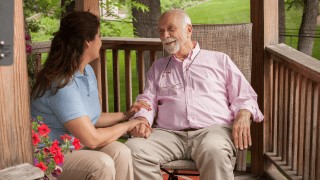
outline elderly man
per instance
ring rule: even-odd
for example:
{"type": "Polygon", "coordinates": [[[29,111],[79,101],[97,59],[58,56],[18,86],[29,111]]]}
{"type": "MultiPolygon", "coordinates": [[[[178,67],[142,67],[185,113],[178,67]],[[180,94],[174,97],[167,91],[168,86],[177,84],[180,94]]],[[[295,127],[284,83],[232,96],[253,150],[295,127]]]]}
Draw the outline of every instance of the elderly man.
{"type": "Polygon", "coordinates": [[[259,122],[263,120],[263,116],[258,107],[256,94],[241,72],[227,55],[223,53],[200,49],[199,44],[191,40],[192,30],[191,20],[184,11],[175,9],[162,14],[158,23],[158,28],[164,48],[171,55],[155,61],[148,73],[144,93],[138,96],[136,100],[146,100],[152,107],[152,111],[142,110],[135,114],[134,118],[144,120],[154,127],[152,131],[144,124],[137,125],[130,133],[134,138],[128,140],[126,144],[132,151],[134,170],[134,175],[136,180],[162,179],[159,165],[177,159],[193,159],[198,167],[201,179],[234,179],[233,170],[237,148],[243,149],[251,145],[250,124],[252,120],[259,122]]]}

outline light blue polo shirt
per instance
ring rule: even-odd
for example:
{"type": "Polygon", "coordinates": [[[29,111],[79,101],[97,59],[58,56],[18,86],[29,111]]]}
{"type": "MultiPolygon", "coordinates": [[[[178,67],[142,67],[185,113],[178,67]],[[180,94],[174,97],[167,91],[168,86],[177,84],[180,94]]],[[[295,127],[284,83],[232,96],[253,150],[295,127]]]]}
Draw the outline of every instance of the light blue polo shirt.
{"type": "Polygon", "coordinates": [[[84,70],[84,74],[81,74],[79,71],[74,74],[72,81],[70,81],[68,85],[61,89],[54,95],[50,94],[52,93],[48,89],[42,97],[31,100],[31,113],[32,117],[40,116],[43,117],[44,121],[49,127],[51,129],[50,138],[52,140],[58,139],[57,140],[61,141],[60,136],[66,133],[71,135],[69,131],[64,128],[63,124],[69,121],[82,116],[88,116],[93,124],[94,126],[101,115],[101,110],[97,86],[97,81],[93,70],[91,66],[87,65],[84,70]]]}

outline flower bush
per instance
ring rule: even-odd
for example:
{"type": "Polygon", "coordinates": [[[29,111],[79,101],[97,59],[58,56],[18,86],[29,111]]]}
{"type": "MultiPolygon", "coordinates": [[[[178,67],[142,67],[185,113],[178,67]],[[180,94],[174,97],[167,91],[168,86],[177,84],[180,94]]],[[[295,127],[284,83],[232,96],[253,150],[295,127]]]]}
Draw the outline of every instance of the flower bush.
{"type": "Polygon", "coordinates": [[[61,167],[64,161],[64,154],[68,152],[72,152],[73,149],[78,150],[81,146],[79,139],[70,136],[66,134],[60,137],[64,142],[60,145],[60,141],[56,140],[52,142],[49,138],[50,129],[48,127],[43,121],[42,117],[38,116],[36,119],[32,119],[32,141],[34,149],[34,165],[44,171],[45,176],[46,180],[50,174],[54,177],[56,177],[61,174],[62,170],[61,167]]]}
{"type": "Polygon", "coordinates": [[[36,77],[36,60],[38,55],[37,54],[33,52],[32,42],[31,40],[31,36],[28,34],[26,34],[25,37],[26,49],[27,61],[28,77],[30,88],[34,85],[36,77]]]}

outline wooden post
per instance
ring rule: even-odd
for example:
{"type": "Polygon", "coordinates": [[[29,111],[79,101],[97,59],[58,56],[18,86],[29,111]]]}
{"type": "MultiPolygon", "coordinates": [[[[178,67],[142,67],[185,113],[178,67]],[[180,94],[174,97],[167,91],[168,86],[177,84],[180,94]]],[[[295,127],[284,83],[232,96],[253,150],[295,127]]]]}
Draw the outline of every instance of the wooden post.
{"type": "MultiPolygon", "coordinates": [[[[75,3],[75,7],[76,11],[88,11],[100,17],[99,6],[99,0],[76,0],[75,3]]],[[[90,64],[92,67],[94,69],[97,80],[99,93],[100,98],[100,102],[101,102],[102,92],[102,88],[101,71],[101,65],[100,60],[97,60],[90,63],[90,64]]]]}
{"type": "MultiPolygon", "coordinates": [[[[253,50],[252,75],[252,85],[258,95],[258,103],[261,110],[264,110],[264,62],[268,59],[264,48],[268,45],[273,44],[278,44],[278,0],[250,0],[251,17],[251,21],[253,25],[253,40],[252,38],[253,45],[252,52],[253,50]]],[[[254,174],[262,175],[264,171],[264,163],[263,155],[265,151],[264,147],[264,128],[263,123],[253,123],[252,128],[252,138],[253,142],[252,151],[255,151],[252,154],[252,163],[251,167],[254,174]]],[[[266,123],[270,120],[266,119],[265,118],[264,123],[266,123]]]]}
{"type": "Polygon", "coordinates": [[[1,126],[0,135],[0,169],[24,163],[33,164],[32,155],[31,130],[30,117],[30,111],[29,88],[27,72],[26,49],[25,45],[24,24],[22,0],[14,0],[14,9],[11,10],[14,12],[13,22],[14,20],[14,35],[13,53],[13,64],[9,66],[0,66],[0,128],[1,126]]]}

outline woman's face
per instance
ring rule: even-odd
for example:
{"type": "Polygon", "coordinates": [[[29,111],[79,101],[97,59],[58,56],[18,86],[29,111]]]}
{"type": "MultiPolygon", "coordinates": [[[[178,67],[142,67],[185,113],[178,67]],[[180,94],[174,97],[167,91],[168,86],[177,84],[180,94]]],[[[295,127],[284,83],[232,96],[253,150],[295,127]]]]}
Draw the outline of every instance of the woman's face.
{"type": "Polygon", "coordinates": [[[99,59],[98,58],[100,57],[99,54],[102,43],[100,37],[100,29],[97,34],[96,34],[94,39],[88,42],[88,53],[90,53],[89,56],[90,54],[91,60],[99,59]]]}

